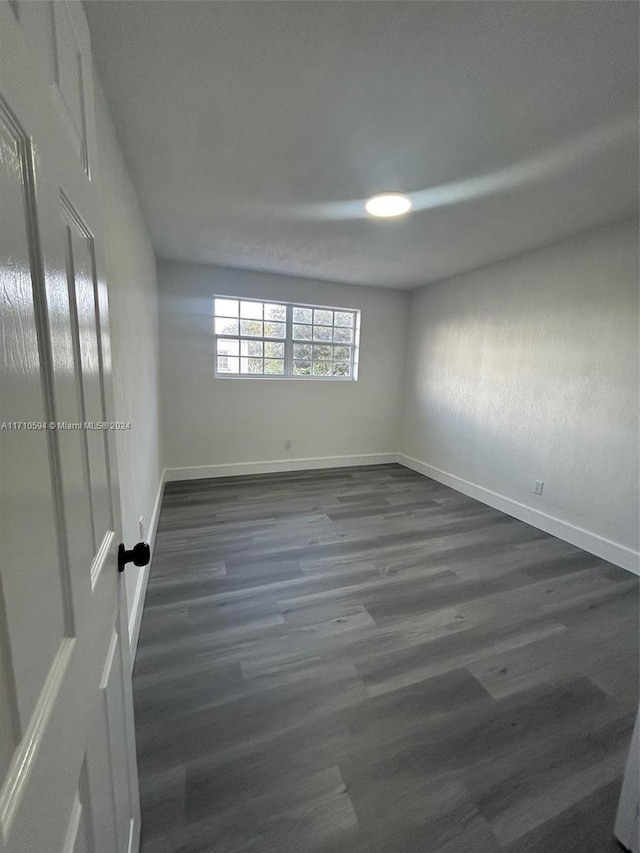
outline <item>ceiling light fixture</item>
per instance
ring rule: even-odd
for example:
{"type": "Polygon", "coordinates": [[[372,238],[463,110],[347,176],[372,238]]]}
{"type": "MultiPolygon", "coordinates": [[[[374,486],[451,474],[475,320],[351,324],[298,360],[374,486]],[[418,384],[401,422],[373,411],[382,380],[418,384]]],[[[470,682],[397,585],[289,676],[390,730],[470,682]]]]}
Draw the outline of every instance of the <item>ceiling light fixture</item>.
{"type": "Polygon", "coordinates": [[[380,217],[396,217],[407,213],[412,207],[412,203],[409,197],[400,193],[394,192],[377,194],[368,199],[365,205],[365,209],[371,216],[380,217]]]}

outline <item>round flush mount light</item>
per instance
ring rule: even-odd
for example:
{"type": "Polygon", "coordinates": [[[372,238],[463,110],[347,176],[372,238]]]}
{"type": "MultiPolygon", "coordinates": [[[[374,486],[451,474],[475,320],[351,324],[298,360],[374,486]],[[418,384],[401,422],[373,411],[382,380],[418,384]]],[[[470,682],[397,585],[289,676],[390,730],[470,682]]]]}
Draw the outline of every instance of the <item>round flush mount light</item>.
{"type": "Polygon", "coordinates": [[[365,209],[371,216],[387,218],[388,217],[396,217],[407,213],[412,207],[412,203],[409,197],[400,193],[394,192],[392,193],[383,193],[375,195],[368,199],[365,205],[365,209]]]}

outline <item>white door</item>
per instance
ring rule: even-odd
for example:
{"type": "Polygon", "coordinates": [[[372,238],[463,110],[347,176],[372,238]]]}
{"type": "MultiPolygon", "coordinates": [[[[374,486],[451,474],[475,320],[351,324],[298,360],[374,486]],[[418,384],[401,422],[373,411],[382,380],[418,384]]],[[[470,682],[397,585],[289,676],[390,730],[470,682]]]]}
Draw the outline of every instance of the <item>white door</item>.
{"type": "Polygon", "coordinates": [[[637,715],[635,724],[621,792],[615,826],[615,834],[624,847],[633,853],[640,853],[640,710],[637,715]]]}
{"type": "Polygon", "coordinates": [[[139,839],[139,809],[127,631],[116,557],[119,540],[119,502],[114,433],[103,429],[51,429],[41,424],[100,424],[113,420],[106,282],[103,275],[101,203],[96,146],[89,33],[80,2],[11,2],[0,0],[0,501],[0,852],[5,853],[111,853],[137,850],[139,839]]]}

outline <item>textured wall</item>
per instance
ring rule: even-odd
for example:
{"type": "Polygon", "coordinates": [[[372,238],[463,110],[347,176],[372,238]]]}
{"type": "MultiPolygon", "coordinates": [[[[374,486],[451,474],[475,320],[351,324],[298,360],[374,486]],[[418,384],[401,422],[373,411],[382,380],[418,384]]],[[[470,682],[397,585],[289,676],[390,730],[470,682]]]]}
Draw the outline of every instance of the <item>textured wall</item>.
{"type": "Polygon", "coordinates": [[[404,430],[401,451],[414,458],[630,548],[638,549],[638,222],[628,221],[416,291],[411,295],[404,430]],[[537,497],[532,491],[535,478],[545,481],[543,496],[537,497]]]}
{"type": "Polygon", "coordinates": [[[398,445],[408,297],[406,293],[314,281],[159,260],[158,269],[160,292],[160,346],[164,458],[166,467],[189,466],[314,457],[396,452],[398,445]],[[246,296],[362,309],[360,372],[358,382],[271,380],[214,378],[213,294],[246,296]],[[284,438],[293,440],[292,452],[284,453],[284,438]]]}
{"type": "MultiPolygon", "coordinates": [[[[160,458],[158,364],[158,306],[155,257],[122,156],[104,95],[96,78],[96,115],[99,150],[99,166],[105,214],[105,255],[110,304],[115,411],[117,419],[132,422],[131,431],[118,431],[116,435],[119,466],[123,537],[129,547],[139,540],[138,519],[143,515],[148,528],[155,502],[161,470],[160,458]]],[[[130,607],[143,571],[131,565],[126,571],[127,599],[130,607]]]]}

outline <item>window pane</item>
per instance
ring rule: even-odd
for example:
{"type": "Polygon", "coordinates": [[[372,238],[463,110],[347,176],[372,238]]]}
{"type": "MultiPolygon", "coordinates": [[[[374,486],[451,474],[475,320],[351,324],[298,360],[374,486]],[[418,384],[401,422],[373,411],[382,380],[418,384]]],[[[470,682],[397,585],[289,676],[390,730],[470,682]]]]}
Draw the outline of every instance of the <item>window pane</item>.
{"type": "Polygon", "coordinates": [[[313,336],[314,340],[327,341],[331,342],[332,338],[332,328],[327,326],[313,326],[313,336]]]}
{"type": "Polygon", "coordinates": [[[293,323],[307,323],[311,324],[312,320],[312,309],[308,308],[298,307],[293,307],[293,323]]]}
{"type": "Polygon", "coordinates": [[[263,304],[260,302],[248,302],[242,301],[240,304],[240,314],[241,318],[262,320],[263,312],[263,304]]]}
{"type": "Polygon", "coordinates": [[[293,371],[294,375],[310,375],[311,371],[311,361],[294,361],[293,367],[293,371]]]}
{"type": "Polygon", "coordinates": [[[280,359],[265,359],[265,374],[274,375],[284,375],[284,361],[280,359]]]}
{"type": "Polygon", "coordinates": [[[281,305],[268,303],[264,305],[264,316],[265,320],[270,320],[284,322],[286,321],[286,305],[281,305]]]}
{"type": "Polygon", "coordinates": [[[350,360],[351,356],[350,348],[346,346],[335,346],[334,351],[333,358],[341,360],[350,360]]]}
{"type": "Polygon", "coordinates": [[[238,335],[238,320],[222,318],[215,318],[215,334],[221,334],[238,335]]]}
{"type": "Polygon", "coordinates": [[[232,355],[237,356],[239,353],[239,341],[234,339],[217,339],[217,355],[232,355]]]}
{"type": "Polygon", "coordinates": [[[312,349],[309,344],[294,344],[293,352],[294,359],[307,360],[311,360],[312,349]]]}
{"type": "Polygon", "coordinates": [[[284,358],[284,343],[279,343],[266,341],[264,346],[265,356],[271,358],[284,358]]]}
{"type": "Polygon", "coordinates": [[[330,345],[317,345],[313,347],[313,360],[331,360],[333,347],[330,345]]]}
{"type": "Polygon", "coordinates": [[[293,338],[300,340],[310,340],[311,338],[312,327],[307,325],[293,325],[293,338]]]}
{"type": "Polygon", "coordinates": [[[241,358],[241,370],[242,374],[259,375],[263,374],[263,359],[259,358],[241,358]]]}
{"type": "Polygon", "coordinates": [[[334,323],[338,326],[343,326],[352,327],[353,325],[354,314],[350,312],[340,312],[336,311],[334,323]]]}
{"type": "Polygon", "coordinates": [[[239,304],[238,300],[220,299],[215,299],[215,315],[219,316],[238,317],[238,308],[239,304]]]}
{"type": "Polygon", "coordinates": [[[243,356],[258,357],[263,357],[263,341],[242,341],[241,348],[241,353],[243,356]]]}
{"type": "Polygon", "coordinates": [[[228,374],[238,374],[239,370],[239,358],[231,356],[218,356],[217,363],[218,372],[228,374]]]}
{"type": "Polygon", "coordinates": [[[318,309],[314,309],[314,324],[323,325],[333,325],[333,312],[329,310],[318,309]]]}
{"type": "Polygon", "coordinates": [[[340,343],[351,343],[353,338],[353,330],[346,328],[335,328],[334,333],[334,338],[335,342],[340,343]]]}
{"type": "Polygon", "coordinates": [[[261,321],[253,320],[241,320],[240,325],[240,331],[243,336],[263,337],[263,324],[261,321]]]}
{"type": "Polygon", "coordinates": [[[347,362],[334,362],[333,367],[333,376],[343,376],[348,377],[350,374],[350,364],[347,362]]]}
{"type": "Polygon", "coordinates": [[[286,327],[285,323],[265,322],[264,325],[264,336],[267,337],[284,338],[286,334],[286,327]]]}
{"type": "Polygon", "coordinates": [[[353,379],[359,332],[359,311],[321,306],[307,306],[246,298],[214,297],[215,366],[217,375],[298,377],[353,379]]]}

